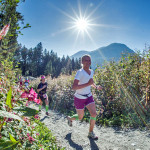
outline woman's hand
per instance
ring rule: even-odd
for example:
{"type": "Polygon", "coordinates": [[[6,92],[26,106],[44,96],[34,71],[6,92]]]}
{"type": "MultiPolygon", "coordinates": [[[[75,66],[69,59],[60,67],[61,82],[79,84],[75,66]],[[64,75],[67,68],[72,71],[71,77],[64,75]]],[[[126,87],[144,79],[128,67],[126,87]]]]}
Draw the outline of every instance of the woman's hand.
{"type": "Polygon", "coordinates": [[[103,89],[102,86],[96,86],[96,89],[101,90],[103,89]]]}

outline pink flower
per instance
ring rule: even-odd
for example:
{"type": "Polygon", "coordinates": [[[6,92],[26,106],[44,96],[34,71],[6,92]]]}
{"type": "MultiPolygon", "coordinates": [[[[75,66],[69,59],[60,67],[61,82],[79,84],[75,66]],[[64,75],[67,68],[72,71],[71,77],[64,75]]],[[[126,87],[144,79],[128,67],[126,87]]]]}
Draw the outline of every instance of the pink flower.
{"type": "Polygon", "coordinates": [[[34,118],[39,119],[39,116],[37,115],[35,115],[34,118]]]}
{"type": "Polygon", "coordinates": [[[39,133],[37,133],[35,134],[39,136],[39,133]]]}
{"type": "Polygon", "coordinates": [[[29,92],[29,93],[34,95],[35,92],[32,87],[29,92]]]}
{"type": "Polygon", "coordinates": [[[0,88],[0,92],[2,92],[2,88],[0,88]]]}
{"type": "Polygon", "coordinates": [[[37,102],[35,103],[40,104],[40,100],[36,98],[35,97],[34,102],[37,102]]]}
{"type": "Polygon", "coordinates": [[[42,147],[41,150],[44,150],[42,147]]]}
{"type": "Polygon", "coordinates": [[[17,89],[17,93],[18,92],[22,93],[23,91],[19,89],[17,89]]]}
{"type": "Polygon", "coordinates": [[[33,89],[32,87],[29,92],[34,98],[37,98],[37,94],[38,95],[33,89]]]}
{"type": "Polygon", "coordinates": [[[13,119],[14,118],[8,118],[6,122],[11,122],[13,119]]]}
{"type": "Polygon", "coordinates": [[[26,122],[30,122],[29,121],[27,117],[24,117],[24,121],[26,122]]]}
{"type": "Polygon", "coordinates": [[[28,98],[29,94],[26,92],[25,92],[21,94],[21,98],[28,98]]]}
{"type": "Polygon", "coordinates": [[[29,137],[29,133],[27,133],[28,138],[29,137]]]}
{"type": "Polygon", "coordinates": [[[36,92],[35,94],[34,92],[34,96],[36,99],[38,94],[36,92]]]}
{"type": "Polygon", "coordinates": [[[31,144],[34,143],[32,142],[36,140],[32,137],[30,136],[29,136],[28,135],[28,139],[31,144]]]}
{"type": "Polygon", "coordinates": [[[26,103],[26,106],[28,106],[28,100],[26,103]]]}
{"type": "Polygon", "coordinates": [[[33,101],[37,103],[38,104],[41,102],[39,101],[41,100],[37,99],[37,95],[38,95],[33,89],[32,87],[29,92],[28,94],[25,90],[25,92],[21,94],[21,98],[28,98],[28,101],[33,101]]]}

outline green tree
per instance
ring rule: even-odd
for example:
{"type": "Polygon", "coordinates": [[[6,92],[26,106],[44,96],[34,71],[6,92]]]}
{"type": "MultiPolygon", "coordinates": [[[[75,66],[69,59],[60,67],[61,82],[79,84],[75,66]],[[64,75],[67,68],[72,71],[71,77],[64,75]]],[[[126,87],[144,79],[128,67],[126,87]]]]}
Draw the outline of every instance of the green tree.
{"type": "Polygon", "coordinates": [[[0,28],[2,29],[3,26],[9,23],[10,23],[10,28],[5,38],[3,38],[0,42],[0,55],[1,59],[6,59],[7,57],[12,58],[12,57],[18,46],[17,40],[18,34],[21,34],[21,29],[25,28],[30,27],[29,24],[21,28],[19,24],[20,20],[23,23],[24,20],[22,14],[17,11],[17,7],[20,1],[18,0],[0,0],[1,7],[0,14],[0,28]]]}

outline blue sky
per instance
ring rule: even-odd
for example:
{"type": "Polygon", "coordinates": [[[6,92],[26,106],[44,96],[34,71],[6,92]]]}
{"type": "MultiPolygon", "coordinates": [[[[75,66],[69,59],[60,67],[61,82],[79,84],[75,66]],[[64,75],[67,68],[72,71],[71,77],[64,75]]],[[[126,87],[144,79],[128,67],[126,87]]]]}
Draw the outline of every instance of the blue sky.
{"type": "Polygon", "coordinates": [[[114,42],[127,44],[126,45],[130,48],[134,50],[140,50],[142,51],[145,47],[145,43],[149,46],[150,34],[150,10],[149,8],[150,4],[150,0],[26,0],[25,3],[20,3],[18,10],[20,12],[24,15],[24,22],[30,24],[31,28],[26,29],[22,30],[23,36],[20,35],[18,38],[19,43],[26,46],[28,48],[35,47],[41,41],[44,49],[51,50],[57,52],[58,56],[69,55],[69,56],[81,50],[86,50],[91,51],[103,46],[106,46],[114,42]],[[85,19],[89,22],[86,31],[80,32],[79,28],[74,24],[74,19],[79,20],[80,16],[85,19]],[[72,28],[74,26],[76,27],[72,28]]]}

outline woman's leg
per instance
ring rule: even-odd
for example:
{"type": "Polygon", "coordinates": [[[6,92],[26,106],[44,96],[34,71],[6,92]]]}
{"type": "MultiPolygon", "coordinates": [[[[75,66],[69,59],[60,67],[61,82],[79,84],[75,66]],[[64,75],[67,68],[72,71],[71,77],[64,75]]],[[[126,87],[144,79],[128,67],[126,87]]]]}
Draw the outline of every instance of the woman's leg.
{"type": "Polygon", "coordinates": [[[82,120],[82,119],[84,115],[84,109],[76,109],[77,114],[74,115],[70,117],[70,116],[67,117],[68,121],[68,125],[72,127],[72,121],[75,120],[82,120]]]}
{"type": "Polygon", "coordinates": [[[70,121],[75,120],[82,120],[82,119],[84,115],[84,109],[76,109],[77,114],[73,115],[74,116],[69,117],[70,121]]]}
{"type": "Polygon", "coordinates": [[[39,107],[39,111],[40,111],[43,103],[40,96],[38,98],[40,101],[39,107]]]}
{"type": "Polygon", "coordinates": [[[72,121],[75,120],[82,120],[82,119],[84,115],[84,100],[76,98],[75,96],[74,98],[74,103],[76,110],[77,114],[72,115],[74,116],[69,116],[67,117],[68,121],[68,125],[71,126],[72,126],[72,121]]]}
{"type": "Polygon", "coordinates": [[[46,111],[48,114],[49,104],[48,97],[45,99],[45,103],[46,107],[45,105],[46,111]]]}
{"type": "Polygon", "coordinates": [[[91,115],[90,119],[90,123],[89,132],[92,132],[96,121],[96,114],[97,116],[96,112],[96,108],[95,103],[92,103],[86,106],[90,113],[90,117],[91,115]]]}

